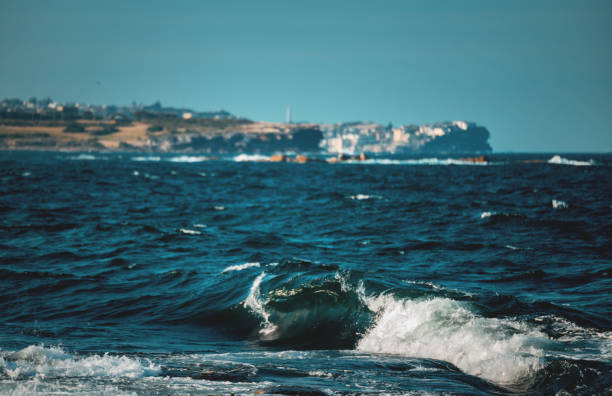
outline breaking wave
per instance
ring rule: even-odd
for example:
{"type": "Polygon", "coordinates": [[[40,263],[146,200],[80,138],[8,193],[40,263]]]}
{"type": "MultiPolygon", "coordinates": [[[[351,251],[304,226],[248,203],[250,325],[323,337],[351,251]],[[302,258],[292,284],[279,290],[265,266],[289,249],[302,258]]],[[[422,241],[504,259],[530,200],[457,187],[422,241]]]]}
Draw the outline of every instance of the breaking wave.
{"type": "Polygon", "coordinates": [[[509,320],[481,317],[475,314],[463,303],[446,298],[436,298],[421,300],[401,300],[389,295],[382,295],[368,299],[368,306],[378,315],[375,325],[358,341],[357,350],[374,353],[397,354],[413,357],[436,359],[450,362],[465,372],[503,385],[520,383],[529,379],[542,367],[543,349],[549,340],[545,334],[522,323],[509,320]]]}
{"type": "MultiPolygon", "coordinates": [[[[532,389],[549,384],[550,378],[542,380],[542,373],[555,372],[563,368],[549,358],[574,343],[590,343],[592,353],[584,358],[609,357],[610,337],[608,333],[595,335],[566,319],[555,319],[555,336],[551,338],[551,325],[545,320],[527,321],[512,317],[498,318],[483,316],[471,302],[458,300],[442,289],[423,288],[420,283],[410,284],[410,290],[397,289],[367,294],[362,281],[349,281],[350,275],[337,272],[302,283],[295,283],[296,276],[284,279],[269,266],[253,280],[243,307],[260,319],[259,325],[252,333],[261,343],[300,349],[353,349],[357,352],[404,356],[410,358],[433,359],[451,363],[463,372],[512,389],[532,389]]],[[[577,365],[586,370],[586,366],[578,361],[577,365]]]]}
{"type": "MultiPolygon", "coordinates": [[[[291,346],[292,348],[343,349],[353,348],[358,338],[358,334],[366,329],[370,322],[371,316],[356,290],[347,286],[343,278],[339,276],[320,278],[304,284],[292,284],[296,279],[289,279],[266,293],[262,292],[262,283],[267,277],[266,272],[262,272],[252,283],[248,296],[244,302],[244,307],[257,315],[262,320],[256,334],[261,342],[268,344],[291,346]]],[[[270,275],[272,282],[274,277],[270,275]]]]}
{"type": "Polygon", "coordinates": [[[588,161],[571,160],[560,156],[559,155],[555,155],[549,159],[548,162],[550,164],[568,165],[577,166],[591,166],[595,164],[595,163],[592,159],[588,161]]]}
{"type": "Polygon", "coordinates": [[[137,378],[156,375],[160,372],[160,368],[148,359],[142,361],[134,358],[106,354],[102,355],[76,356],[66,352],[60,347],[46,347],[38,345],[31,345],[18,351],[0,351],[0,377],[7,377],[13,380],[20,380],[36,378],[83,377],[118,377],[137,378]]]}

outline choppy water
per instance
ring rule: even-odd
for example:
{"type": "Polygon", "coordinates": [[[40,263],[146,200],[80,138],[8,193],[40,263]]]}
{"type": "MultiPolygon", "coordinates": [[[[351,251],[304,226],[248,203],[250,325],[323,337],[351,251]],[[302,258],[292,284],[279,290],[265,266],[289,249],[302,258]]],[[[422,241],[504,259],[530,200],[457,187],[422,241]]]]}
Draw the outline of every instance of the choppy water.
{"type": "Polygon", "coordinates": [[[409,393],[520,394],[610,394],[612,387],[612,156],[493,156],[488,165],[471,165],[455,159],[379,159],[353,164],[286,164],[253,162],[248,155],[211,162],[195,156],[2,152],[0,162],[0,394],[206,394],[210,393],[325,394],[409,393]],[[521,163],[532,158],[544,159],[542,163],[521,163]]]}

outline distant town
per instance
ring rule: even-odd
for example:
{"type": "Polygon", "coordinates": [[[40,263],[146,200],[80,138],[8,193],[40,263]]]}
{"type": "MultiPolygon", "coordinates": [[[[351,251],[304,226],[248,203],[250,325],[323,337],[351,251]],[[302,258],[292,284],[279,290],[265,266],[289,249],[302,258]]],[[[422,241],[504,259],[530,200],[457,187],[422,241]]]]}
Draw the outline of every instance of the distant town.
{"type": "Polygon", "coordinates": [[[134,103],[130,106],[102,105],[57,102],[49,98],[41,99],[31,98],[27,100],[15,99],[0,100],[0,149],[19,150],[125,151],[173,152],[278,154],[283,153],[320,153],[354,155],[362,153],[373,154],[481,154],[492,152],[488,140],[490,135],[488,129],[473,122],[461,121],[442,122],[423,125],[386,125],[370,122],[348,122],[325,124],[303,122],[295,123],[290,121],[290,109],[287,110],[287,121],[283,123],[247,120],[234,115],[227,111],[196,111],[187,108],[165,107],[159,102],[148,105],[134,103]]]}

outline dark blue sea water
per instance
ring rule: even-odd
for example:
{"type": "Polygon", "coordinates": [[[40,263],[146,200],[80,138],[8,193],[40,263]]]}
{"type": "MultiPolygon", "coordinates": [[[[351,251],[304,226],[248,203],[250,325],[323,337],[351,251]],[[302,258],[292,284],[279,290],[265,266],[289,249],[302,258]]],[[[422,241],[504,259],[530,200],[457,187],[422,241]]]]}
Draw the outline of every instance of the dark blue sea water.
{"type": "Polygon", "coordinates": [[[451,159],[378,159],[360,163],[268,163],[170,155],[1,152],[0,157],[0,394],[311,394],[612,394],[612,155],[494,155],[487,165],[475,165],[451,159]]]}

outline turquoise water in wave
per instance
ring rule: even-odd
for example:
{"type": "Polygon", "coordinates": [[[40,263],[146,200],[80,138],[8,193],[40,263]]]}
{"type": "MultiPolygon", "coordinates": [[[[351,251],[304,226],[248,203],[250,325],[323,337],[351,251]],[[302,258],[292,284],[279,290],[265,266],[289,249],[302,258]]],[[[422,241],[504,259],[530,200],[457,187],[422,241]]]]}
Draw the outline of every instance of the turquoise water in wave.
{"type": "Polygon", "coordinates": [[[0,394],[265,394],[564,394],[609,394],[612,390],[612,155],[493,155],[489,164],[472,164],[449,158],[378,158],[362,163],[266,163],[247,156],[208,161],[199,156],[171,155],[2,152],[0,162],[0,394]]]}

